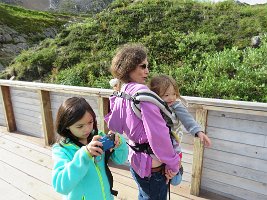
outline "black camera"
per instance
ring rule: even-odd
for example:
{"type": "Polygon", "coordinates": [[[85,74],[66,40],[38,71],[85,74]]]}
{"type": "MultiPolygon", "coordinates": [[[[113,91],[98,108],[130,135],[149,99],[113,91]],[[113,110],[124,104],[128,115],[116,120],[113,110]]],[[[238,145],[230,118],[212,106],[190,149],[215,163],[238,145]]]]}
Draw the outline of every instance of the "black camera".
{"type": "Polygon", "coordinates": [[[109,134],[105,136],[98,140],[103,144],[102,148],[104,152],[105,151],[109,150],[109,149],[114,147],[115,145],[114,140],[115,142],[115,135],[116,134],[113,133],[109,134]]]}

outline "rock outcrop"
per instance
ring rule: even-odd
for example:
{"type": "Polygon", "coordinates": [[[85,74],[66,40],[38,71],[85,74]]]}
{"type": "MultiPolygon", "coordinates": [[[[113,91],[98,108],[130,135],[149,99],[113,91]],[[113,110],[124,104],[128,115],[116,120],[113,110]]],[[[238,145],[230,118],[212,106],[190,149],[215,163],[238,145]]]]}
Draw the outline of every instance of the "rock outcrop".
{"type": "MultiPolygon", "coordinates": [[[[25,50],[34,45],[32,42],[29,42],[29,38],[33,36],[33,33],[28,34],[30,35],[22,34],[11,28],[5,25],[0,25],[0,72],[3,68],[7,67],[14,57],[18,55],[22,50],[25,50]]],[[[42,31],[44,32],[36,33],[35,37],[46,38],[53,38],[57,35],[57,30],[54,28],[47,28],[42,31]]]]}

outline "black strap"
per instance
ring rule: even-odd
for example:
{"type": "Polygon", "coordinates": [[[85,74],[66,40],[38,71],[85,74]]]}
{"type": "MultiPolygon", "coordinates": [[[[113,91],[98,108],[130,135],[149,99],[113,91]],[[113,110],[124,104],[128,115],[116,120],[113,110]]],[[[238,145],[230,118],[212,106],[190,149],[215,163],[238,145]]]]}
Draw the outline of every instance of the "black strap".
{"type": "MultiPolygon", "coordinates": [[[[110,186],[110,191],[112,195],[116,196],[118,195],[118,191],[114,190],[113,189],[113,176],[110,169],[109,169],[108,165],[108,161],[110,157],[114,151],[113,149],[110,153],[109,149],[108,151],[105,151],[105,167],[106,175],[107,175],[110,186]]],[[[85,145],[80,142],[74,139],[70,140],[75,144],[81,148],[83,146],[85,145]]]]}
{"type": "Polygon", "coordinates": [[[136,152],[141,152],[151,155],[149,154],[154,154],[149,144],[150,143],[145,143],[141,144],[135,143],[135,146],[133,146],[126,142],[130,148],[136,152]]]}
{"type": "Polygon", "coordinates": [[[170,186],[170,180],[168,183],[168,188],[169,200],[171,200],[170,195],[171,197],[170,186]]]}
{"type": "Polygon", "coordinates": [[[106,172],[110,185],[110,190],[112,195],[116,196],[118,195],[118,191],[112,189],[113,187],[113,176],[110,169],[109,169],[108,165],[108,161],[110,157],[114,151],[113,149],[111,152],[108,150],[106,151],[105,152],[105,168],[106,172]]]}

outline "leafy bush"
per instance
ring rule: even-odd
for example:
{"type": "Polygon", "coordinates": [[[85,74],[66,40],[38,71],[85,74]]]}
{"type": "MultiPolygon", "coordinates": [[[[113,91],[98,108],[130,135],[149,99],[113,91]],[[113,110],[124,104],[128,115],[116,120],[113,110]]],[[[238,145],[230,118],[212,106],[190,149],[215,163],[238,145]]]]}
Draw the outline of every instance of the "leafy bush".
{"type": "Polygon", "coordinates": [[[143,43],[149,50],[149,56],[151,76],[161,73],[165,73],[175,77],[180,86],[182,95],[186,95],[267,102],[266,79],[266,38],[263,34],[267,32],[267,5],[257,6],[250,6],[237,4],[233,1],[228,1],[217,3],[204,3],[192,1],[176,0],[169,1],[163,0],[148,0],[142,1],[116,0],[104,11],[92,17],[87,18],[85,22],[71,25],[59,34],[56,39],[44,42],[36,49],[32,49],[20,55],[10,67],[8,72],[9,76],[16,74],[16,78],[22,80],[38,78],[44,79],[48,82],[93,87],[109,88],[108,81],[111,77],[109,69],[115,50],[119,45],[130,42],[136,42],[143,43]],[[262,43],[259,49],[250,48],[251,37],[259,34],[262,38],[262,43]]]}

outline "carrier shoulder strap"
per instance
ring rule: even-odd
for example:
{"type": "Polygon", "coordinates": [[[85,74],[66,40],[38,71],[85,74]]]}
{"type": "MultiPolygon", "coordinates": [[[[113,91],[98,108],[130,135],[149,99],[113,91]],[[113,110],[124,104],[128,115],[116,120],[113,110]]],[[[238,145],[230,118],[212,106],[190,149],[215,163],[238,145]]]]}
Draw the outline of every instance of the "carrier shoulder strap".
{"type": "Polygon", "coordinates": [[[132,95],[130,95],[124,92],[120,92],[116,91],[113,93],[114,96],[123,98],[131,101],[131,107],[134,112],[137,116],[137,117],[141,119],[141,113],[140,106],[140,102],[144,101],[145,102],[149,102],[154,104],[158,107],[159,107],[162,112],[168,117],[172,119],[172,113],[169,107],[166,102],[161,99],[156,93],[150,90],[146,89],[143,89],[138,91],[132,95]]]}

